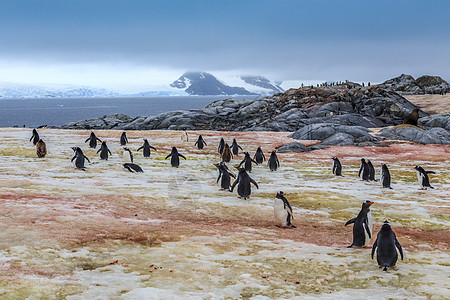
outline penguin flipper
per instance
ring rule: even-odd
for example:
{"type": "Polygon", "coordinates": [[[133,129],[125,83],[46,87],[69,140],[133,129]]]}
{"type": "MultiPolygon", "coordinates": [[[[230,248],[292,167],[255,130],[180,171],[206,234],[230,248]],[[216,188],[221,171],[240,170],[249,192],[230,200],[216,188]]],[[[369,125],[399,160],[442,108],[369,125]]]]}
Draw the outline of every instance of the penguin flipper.
{"type": "Polygon", "coordinates": [[[378,238],[377,238],[374,243],[372,247],[371,257],[372,259],[374,258],[374,254],[377,246],[378,240],[378,238]]]}
{"type": "Polygon", "coordinates": [[[401,246],[397,239],[395,237],[395,245],[400,253],[401,257],[402,261],[403,259],[403,251],[401,246]]]}
{"type": "Polygon", "coordinates": [[[76,154],[71,160],[72,163],[76,157],[76,154]]]}
{"type": "Polygon", "coordinates": [[[234,188],[238,182],[239,180],[239,176],[233,183],[231,187],[230,191],[233,192],[234,188]]]}
{"type": "Polygon", "coordinates": [[[168,156],[167,155],[165,159],[167,159],[172,156],[172,154],[171,152],[168,156]]]}
{"type": "Polygon", "coordinates": [[[425,171],[426,174],[436,174],[435,171],[425,171]]]}
{"type": "Polygon", "coordinates": [[[250,182],[254,184],[258,190],[259,188],[259,187],[257,183],[256,184],[256,180],[255,182],[252,178],[250,178],[250,182]]]}
{"type": "Polygon", "coordinates": [[[96,153],[98,154],[102,149],[101,147],[99,150],[98,149],[96,153]]]}
{"type": "Polygon", "coordinates": [[[155,147],[151,146],[150,147],[150,148],[155,150],[156,152],[157,150],[155,147]]]}
{"type": "Polygon", "coordinates": [[[372,236],[369,226],[367,217],[364,221],[363,226],[368,235],[369,239],[370,240],[372,236]]]}
{"type": "Polygon", "coordinates": [[[345,223],[345,227],[346,226],[355,222],[356,221],[356,217],[354,218],[353,218],[349,220],[345,223]]]}
{"type": "Polygon", "coordinates": [[[186,157],[181,154],[179,154],[179,156],[186,160],[186,157]]]}
{"type": "Polygon", "coordinates": [[[141,151],[139,150],[143,149],[144,146],[139,147],[136,151],[141,151]]]}
{"type": "Polygon", "coordinates": [[[88,139],[86,139],[85,143],[89,141],[90,140],[90,136],[88,139]]]}
{"type": "Polygon", "coordinates": [[[229,172],[229,175],[234,178],[236,178],[236,175],[232,174],[234,173],[229,172]]]}
{"type": "Polygon", "coordinates": [[[84,155],[84,158],[90,163],[91,163],[88,157],[84,155]]]}
{"type": "Polygon", "coordinates": [[[220,172],[219,171],[219,175],[217,179],[216,183],[218,183],[221,177],[222,173],[220,172]]]}

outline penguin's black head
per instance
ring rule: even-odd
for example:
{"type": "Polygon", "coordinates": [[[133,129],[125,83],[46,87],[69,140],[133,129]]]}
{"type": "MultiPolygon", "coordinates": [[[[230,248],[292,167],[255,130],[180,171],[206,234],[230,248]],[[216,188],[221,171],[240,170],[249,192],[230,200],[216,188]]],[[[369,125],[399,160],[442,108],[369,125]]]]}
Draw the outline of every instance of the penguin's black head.
{"type": "Polygon", "coordinates": [[[172,148],[172,151],[177,152],[177,149],[174,145],[172,148]]]}
{"type": "Polygon", "coordinates": [[[103,140],[102,145],[106,146],[106,141],[104,141],[103,140]]]}
{"type": "Polygon", "coordinates": [[[419,171],[420,166],[415,166],[414,169],[418,171],[419,171]]]}
{"type": "Polygon", "coordinates": [[[276,198],[282,199],[284,197],[285,193],[283,191],[279,191],[276,196],[276,198]]]}
{"type": "Polygon", "coordinates": [[[364,208],[368,208],[375,202],[372,202],[367,200],[363,202],[362,206],[363,210],[364,208]]]}
{"type": "Polygon", "coordinates": [[[388,221],[386,220],[383,224],[381,228],[381,230],[386,230],[390,231],[391,229],[391,227],[388,221]]]}
{"type": "Polygon", "coordinates": [[[363,158],[361,158],[361,162],[364,162],[365,164],[365,159],[363,158]]]}
{"type": "Polygon", "coordinates": [[[236,166],[235,167],[238,171],[240,173],[246,173],[245,168],[240,167],[236,166]]]}
{"type": "Polygon", "coordinates": [[[276,150],[274,150],[273,149],[272,154],[276,154],[276,150]]]}
{"type": "Polygon", "coordinates": [[[143,139],[144,142],[148,142],[148,140],[147,139],[143,139]]]}
{"type": "Polygon", "coordinates": [[[244,154],[247,158],[248,157],[251,155],[247,152],[244,152],[244,154]]]}
{"type": "Polygon", "coordinates": [[[233,143],[237,142],[236,141],[235,137],[233,140],[233,143]]]}

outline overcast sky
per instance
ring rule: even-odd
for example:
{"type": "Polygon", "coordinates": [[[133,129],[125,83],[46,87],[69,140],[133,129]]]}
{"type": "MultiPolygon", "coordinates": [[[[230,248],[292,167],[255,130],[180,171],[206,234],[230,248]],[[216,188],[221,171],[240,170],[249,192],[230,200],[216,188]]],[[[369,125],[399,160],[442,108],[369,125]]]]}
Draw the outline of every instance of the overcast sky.
{"type": "Polygon", "coordinates": [[[38,0],[1,0],[0,5],[0,81],[35,83],[60,83],[94,85],[107,87],[117,85],[159,85],[172,82],[186,71],[208,71],[214,73],[241,74],[260,74],[277,81],[298,80],[344,80],[380,82],[403,73],[419,76],[424,74],[437,75],[450,80],[450,1],[342,1],[258,0],[152,1],[38,0]]]}

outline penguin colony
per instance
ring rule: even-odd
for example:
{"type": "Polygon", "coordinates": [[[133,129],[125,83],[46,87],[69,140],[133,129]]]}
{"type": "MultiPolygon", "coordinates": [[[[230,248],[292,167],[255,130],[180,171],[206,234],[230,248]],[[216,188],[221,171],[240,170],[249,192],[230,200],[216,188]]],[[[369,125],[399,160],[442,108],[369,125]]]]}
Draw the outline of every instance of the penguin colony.
{"type": "MultiPolygon", "coordinates": [[[[244,152],[244,159],[235,167],[238,172],[237,176],[231,172],[226,164],[235,156],[239,156],[239,149],[244,151],[242,147],[233,139],[231,148],[222,137],[217,148],[222,161],[213,165],[219,170],[217,181],[222,189],[232,193],[237,184],[237,196],[246,200],[251,196],[251,184],[258,188],[257,182],[248,175],[252,170],[252,163],[260,166],[266,159],[260,146],[252,158],[248,152],[244,152]],[[236,178],[231,185],[231,177],[236,178]]],[[[403,261],[403,250],[387,220],[385,221],[372,247],[372,260],[376,252],[378,266],[386,271],[390,268],[395,268],[398,257],[398,251],[403,261]]],[[[369,243],[372,238],[373,222],[370,207],[374,202],[364,201],[361,209],[357,216],[347,221],[345,225],[353,224],[353,241],[349,247],[363,247],[370,248],[369,243]]],[[[278,191],[274,200],[274,217],[278,227],[297,228],[292,224],[293,216],[293,210],[283,191],[278,191]]],[[[93,131],[85,142],[89,142],[89,147],[96,149],[98,140],[101,144],[100,148],[97,152],[101,160],[108,160],[108,155],[112,155],[106,143],[97,137],[93,131]]],[[[375,181],[375,170],[371,161],[362,158],[358,176],[364,181],[375,181]]],[[[142,168],[133,162],[133,153],[129,148],[123,147],[123,167],[131,173],[140,173],[144,172],[142,168]]],[[[434,171],[426,171],[420,166],[414,166],[421,190],[434,189],[431,185],[428,174],[434,174],[434,171]]],[[[71,160],[76,168],[85,171],[85,163],[90,161],[80,147],[70,147],[75,153],[71,160]]],[[[36,147],[37,157],[45,157],[47,150],[45,142],[40,138],[37,130],[33,128],[31,140],[36,147]]],[[[390,172],[386,164],[382,164],[380,174],[381,187],[392,189],[390,172]]],[[[180,157],[186,160],[185,156],[178,152],[177,148],[173,146],[171,152],[165,159],[171,158],[170,162],[172,167],[178,168],[180,164],[180,157]]],[[[281,166],[275,150],[270,153],[268,166],[271,171],[275,171],[281,166]]],[[[136,150],[143,150],[143,156],[149,159],[151,150],[157,151],[156,147],[151,146],[147,139],[144,139],[144,144],[136,150]]],[[[342,176],[342,165],[337,157],[333,157],[332,173],[336,176],[342,176]]],[[[200,150],[207,146],[201,134],[194,145],[200,150]]],[[[129,141],[124,131],[120,138],[120,146],[125,146],[129,141]]],[[[184,131],[185,137],[188,134],[184,131]]]]}

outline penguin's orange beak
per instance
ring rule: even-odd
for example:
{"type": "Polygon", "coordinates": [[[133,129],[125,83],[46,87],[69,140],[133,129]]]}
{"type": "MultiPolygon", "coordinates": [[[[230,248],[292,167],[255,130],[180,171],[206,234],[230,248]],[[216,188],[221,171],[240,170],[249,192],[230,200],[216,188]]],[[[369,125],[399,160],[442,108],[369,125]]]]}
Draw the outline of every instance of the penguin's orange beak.
{"type": "Polygon", "coordinates": [[[374,202],[370,202],[371,205],[375,203],[374,202]]]}
{"type": "Polygon", "coordinates": [[[287,193],[282,193],[283,196],[287,195],[285,194],[287,193]]]}

